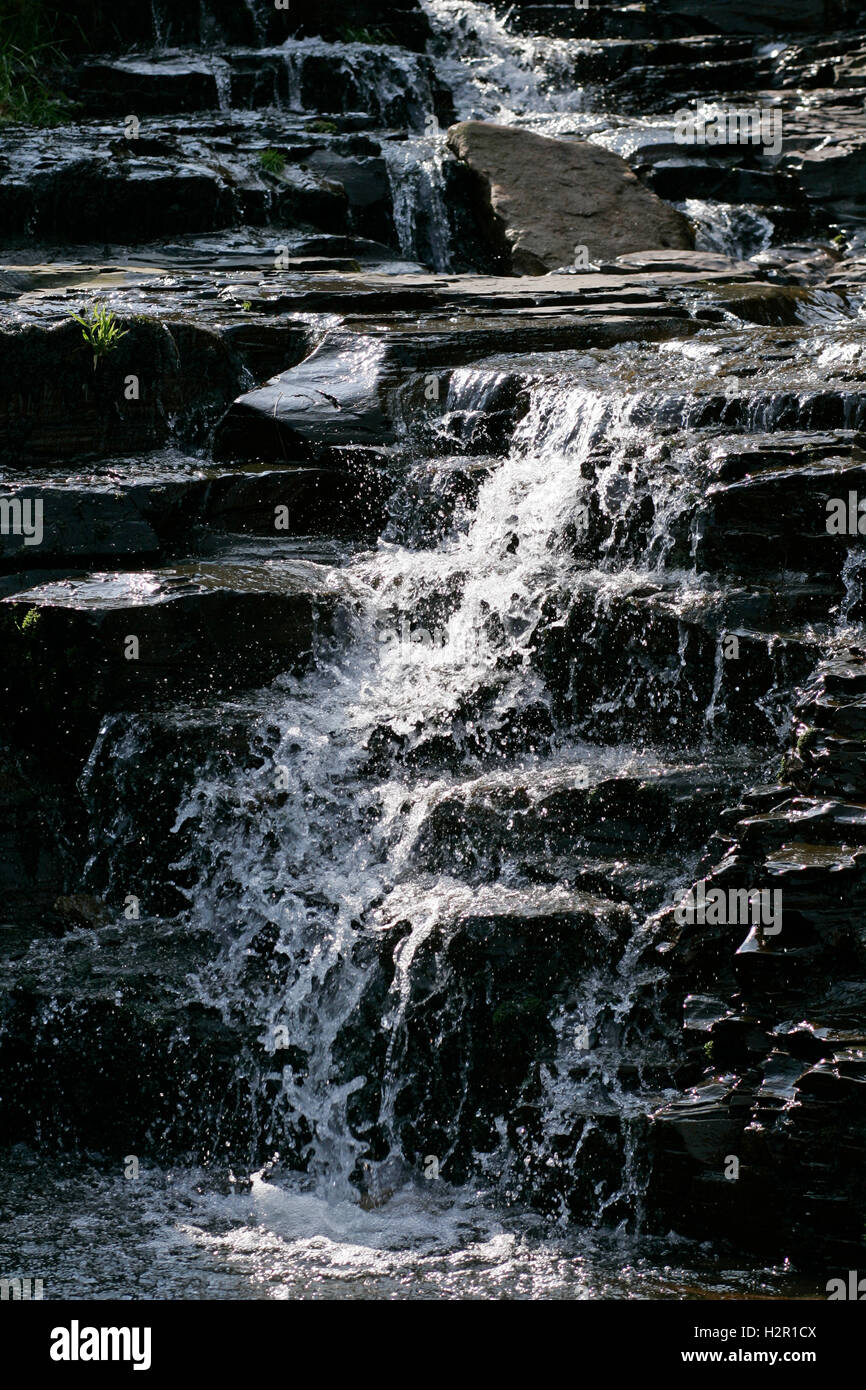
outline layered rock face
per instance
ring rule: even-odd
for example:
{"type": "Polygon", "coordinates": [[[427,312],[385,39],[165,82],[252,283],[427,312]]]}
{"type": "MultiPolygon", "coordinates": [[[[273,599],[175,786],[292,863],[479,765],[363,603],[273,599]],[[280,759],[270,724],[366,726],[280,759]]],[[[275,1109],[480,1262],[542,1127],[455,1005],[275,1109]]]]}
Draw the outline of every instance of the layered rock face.
{"type": "Polygon", "coordinates": [[[60,125],[0,127],[0,636],[2,640],[3,1123],[12,1141],[233,1163],[241,1170],[279,1155],[286,1171],[368,1202],[427,1169],[577,1225],[689,1236],[815,1269],[857,1267],[866,1213],[862,1184],[864,677],[862,515],[866,486],[863,296],[866,192],[866,20],[854,2],[462,5],[165,3],[122,11],[91,1],[69,10],[60,125]]]}

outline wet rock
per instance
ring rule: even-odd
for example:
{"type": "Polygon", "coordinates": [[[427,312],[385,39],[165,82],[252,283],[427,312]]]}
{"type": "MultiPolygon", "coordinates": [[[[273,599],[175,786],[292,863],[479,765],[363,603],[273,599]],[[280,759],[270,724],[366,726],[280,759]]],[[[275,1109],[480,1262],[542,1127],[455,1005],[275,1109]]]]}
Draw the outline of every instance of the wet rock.
{"type": "MultiPolygon", "coordinates": [[[[52,769],[43,758],[26,755],[4,738],[1,746],[3,754],[0,775],[0,890],[3,896],[5,922],[25,926],[40,921],[64,892],[74,864],[74,849],[62,789],[52,782],[52,769]]],[[[8,925],[0,928],[4,949],[10,949],[12,928],[8,925]]]]}
{"type": "Polygon", "coordinates": [[[103,720],[79,782],[80,799],[86,811],[87,847],[86,883],[90,892],[99,891],[103,905],[115,915],[122,913],[130,885],[137,885],[143,912],[171,916],[187,907],[191,876],[183,861],[193,846],[198,826],[193,813],[180,817],[179,810],[201,778],[225,779],[242,767],[248,771],[250,797],[266,795],[273,782],[270,767],[264,767],[252,734],[260,711],[257,701],[246,696],[196,709],[187,705],[159,712],[109,715],[103,720]]]}
{"type": "Polygon", "coordinates": [[[609,592],[601,603],[591,588],[570,598],[564,616],[550,603],[550,619],[540,622],[536,633],[537,661],[552,692],[558,715],[584,736],[607,741],[624,736],[637,718],[642,730],[666,741],[709,729],[759,741],[766,736],[779,710],[789,706],[791,688],[804,679],[821,647],[807,631],[798,637],[769,617],[776,598],[769,591],[745,590],[715,598],[696,594],[694,604],[670,603],[670,596],[654,584],[637,584],[631,592],[609,592]],[[724,634],[737,635],[739,658],[728,661],[721,654],[724,634]]]}
{"type": "Polygon", "coordinates": [[[805,690],[797,707],[791,747],[785,758],[785,777],[793,786],[806,795],[819,797],[828,793],[861,799],[866,795],[866,715],[863,698],[866,693],[866,660],[862,654],[854,651],[828,663],[816,672],[814,680],[805,690]]]}
{"type": "Polygon", "coordinates": [[[279,561],[249,565],[240,560],[192,564],[152,572],[97,574],[26,590],[0,602],[5,643],[11,656],[3,684],[7,718],[25,742],[75,758],[92,742],[101,715],[113,709],[143,706],[150,702],[261,685],[281,672],[299,667],[309,655],[314,632],[333,610],[333,594],[320,567],[301,562],[279,561]]]}
{"type": "Polygon", "coordinates": [[[149,920],[142,919],[70,931],[62,940],[35,940],[19,957],[0,956],[4,1050],[10,1069],[2,1098],[2,1128],[12,1140],[50,1135],[55,1144],[88,1146],[105,1153],[185,1151],[204,1157],[215,1142],[240,1141],[251,1116],[252,1088],[242,1060],[243,1039],[214,1010],[190,996],[189,973],[205,968],[216,952],[213,938],[186,926],[149,920]]]}
{"type": "Polygon", "coordinates": [[[520,33],[594,39],[603,38],[656,39],[683,33],[708,32],[707,21],[649,11],[638,4],[596,4],[576,8],[572,0],[553,3],[509,5],[501,4],[496,7],[511,30],[520,33]]]}
{"type": "Polygon", "coordinates": [[[279,176],[268,179],[259,161],[262,149],[245,128],[238,132],[229,117],[221,121],[214,116],[203,128],[191,128],[185,117],[163,118],[154,135],[126,140],[119,117],[115,129],[88,125],[74,132],[65,127],[38,140],[25,128],[6,141],[10,156],[0,189],[0,239],[24,242],[35,235],[43,240],[68,243],[71,225],[77,244],[113,242],[129,246],[178,235],[216,231],[244,222],[259,226],[272,221],[283,227],[300,227],[328,233],[348,232],[349,204],[344,187],[339,182],[287,161],[279,176]],[[224,140],[226,128],[235,138],[224,140]]]}
{"type": "Polygon", "coordinates": [[[660,160],[652,165],[644,181],[659,197],[671,202],[692,198],[701,198],[726,203],[745,203],[775,209],[786,207],[797,210],[802,228],[809,227],[809,213],[803,188],[793,174],[732,166],[728,163],[701,163],[685,159],[677,163],[670,160],[660,160]]]}
{"type": "Polygon", "coordinates": [[[554,864],[560,874],[570,857],[573,873],[580,873],[583,862],[591,860],[597,874],[605,858],[638,860],[645,872],[647,857],[666,859],[666,851],[675,850],[683,857],[700,849],[714,827],[725,800],[724,775],[714,767],[655,770],[652,776],[610,775],[590,764],[540,774],[529,783],[522,778],[479,779],[437,801],[420,829],[414,852],[422,872],[444,872],[484,883],[510,867],[539,881],[547,864],[554,864]]]}
{"type": "Polygon", "coordinates": [[[94,356],[70,314],[88,307],[77,302],[67,308],[66,320],[51,330],[33,328],[0,333],[0,447],[7,463],[56,461],[65,458],[153,448],[168,439],[173,416],[180,433],[193,438],[229,403],[243,377],[243,365],[216,333],[190,323],[117,322],[123,333],[113,352],[94,365],[94,356]]]}
{"type": "Polygon", "coordinates": [[[422,50],[429,31],[428,21],[415,0],[351,0],[293,0],[290,6],[280,10],[267,0],[212,0],[205,10],[187,5],[184,0],[162,0],[158,10],[146,7],[139,12],[120,12],[105,0],[79,0],[63,8],[63,37],[71,49],[114,51],[137,44],[154,45],[212,44],[226,41],[256,45],[283,43],[287,37],[315,35],[336,39],[351,33],[422,50]]]}
{"type": "Polygon", "coordinates": [[[715,926],[697,921],[680,927],[664,953],[675,978],[685,962],[686,977],[700,989],[728,987],[722,998],[687,1001],[686,1023],[691,1075],[697,1077],[708,1059],[713,1070],[693,1091],[655,1113],[652,1135],[657,1158],[652,1194],[664,1221],[677,1203],[679,1229],[703,1233],[722,1228],[741,1243],[764,1251],[774,1248],[784,1227],[791,1248],[844,1261],[858,1248],[865,1206],[847,1157],[864,1143],[866,1117],[861,1100],[862,1068],[860,996],[866,963],[861,923],[866,902],[865,807],[838,794],[860,789],[859,738],[866,681],[863,653],[853,651],[821,665],[801,695],[794,724],[794,747],[782,766],[785,784],[756,791],[723,817],[718,842],[725,855],[706,875],[706,888],[767,888],[779,893],[780,919],[769,932],[753,919],[715,926]],[[700,1129],[702,1094],[711,1097],[711,1128],[700,1129]],[[695,1134],[709,1136],[711,1143],[695,1144],[695,1134]],[[728,1167],[732,1155],[739,1166],[733,1176],[728,1167]]]}
{"type": "Polygon", "coordinates": [[[465,122],[449,130],[449,145],[479,175],[479,188],[489,202],[497,236],[515,274],[538,274],[573,264],[576,246],[586,246],[590,260],[611,259],[626,252],[668,247],[690,248],[692,241],[685,219],[642,187],[624,161],[597,146],[577,141],[548,139],[533,132],[478,122],[465,122]],[[550,206],[549,193],[552,186],[560,190],[554,206],[550,206]]]}
{"type": "Polygon", "coordinates": [[[508,1114],[528,1074],[550,1050],[555,1039],[550,1020],[561,1000],[593,960],[607,959],[627,929],[629,918],[626,909],[590,896],[547,888],[520,892],[503,888],[475,890],[455,886],[440,899],[394,895],[382,908],[383,929],[399,975],[401,952],[413,951],[413,968],[397,1022],[403,1080],[392,1102],[404,1153],[410,1161],[427,1153],[448,1154],[446,1177],[457,1182],[468,1172],[473,1149],[493,1147],[496,1115],[508,1114]],[[420,933],[417,943],[406,932],[415,922],[420,933]]]}
{"type": "Polygon", "coordinates": [[[842,23],[853,16],[854,7],[843,0],[833,0],[829,18],[824,0],[796,0],[790,5],[784,0],[763,0],[756,4],[743,3],[739,0],[663,0],[663,9],[668,12],[700,17],[714,29],[730,32],[758,34],[805,30],[821,33],[826,23],[842,23]]]}
{"type": "Polygon", "coordinates": [[[129,59],[119,61],[84,64],[76,69],[71,94],[88,115],[106,115],[125,116],[132,111],[139,116],[215,108],[218,104],[218,88],[215,70],[217,63],[205,57],[180,59],[179,58],[129,59]]]}
{"type": "Polygon", "coordinates": [[[80,569],[108,559],[127,564],[187,552],[196,528],[280,538],[316,535],[360,537],[376,533],[385,520],[385,502],[392,486],[387,462],[356,449],[341,467],[319,468],[292,466],[266,468],[254,465],[228,470],[213,468],[200,459],[168,452],[133,460],[107,460],[99,467],[27,481],[13,473],[0,483],[0,491],[11,509],[20,506],[22,518],[38,519],[39,536],[11,529],[0,536],[0,567],[7,570],[65,566],[80,569]]]}
{"type": "Polygon", "coordinates": [[[217,457],[237,457],[240,450],[247,457],[273,458],[281,456],[314,458],[329,448],[349,445],[379,446],[393,443],[396,437],[383,397],[389,378],[389,351],[382,341],[334,334],[298,367],[237,400],[221,424],[215,444],[217,457]]]}
{"type": "Polygon", "coordinates": [[[695,554],[700,569],[736,568],[739,573],[760,571],[772,567],[790,571],[839,574],[847,561],[850,548],[849,538],[827,533],[828,507],[835,498],[848,499],[849,491],[866,492],[866,469],[861,461],[842,456],[811,463],[797,461],[795,468],[764,469],[755,477],[710,487],[695,554]],[[779,517],[778,527],[766,522],[767,517],[779,517]]]}

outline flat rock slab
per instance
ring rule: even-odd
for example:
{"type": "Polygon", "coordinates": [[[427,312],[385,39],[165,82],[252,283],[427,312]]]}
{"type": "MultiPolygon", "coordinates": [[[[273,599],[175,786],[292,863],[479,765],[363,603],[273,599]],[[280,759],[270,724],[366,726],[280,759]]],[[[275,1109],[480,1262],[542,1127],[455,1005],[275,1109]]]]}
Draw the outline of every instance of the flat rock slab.
{"type": "Polygon", "coordinates": [[[624,160],[595,144],[571,139],[553,139],[525,130],[469,120],[452,127],[447,138],[451,149],[476,172],[489,207],[491,240],[498,241],[515,274],[542,274],[574,263],[577,246],[585,248],[590,262],[646,249],[690,249],[694,243],[686,218],[642,186],[624,160]]]}
{"type": "MultiPolygon", "coordinates": [[[[435,400],[445,400],[449,371],[459,365],[503,353],[534,353],[586,347],[609,347],[625,341],[648,342],[696,332],[702,324],[663,299],[633,304],[600,304],[581,314],[551,310],[507,312],[460,321],[432,320],[409,330],[385,332],[380,325],[370,324],[371,333],[332,331],[304,362],[237,398],[216,429],[213,447],[217,459],[300,459],[329,461],[335,452],[387,448],[397,443],[405,412],[436,414],[424,394],[434,376],[435,400]]],[[[370,486],[359,492],[359,500],[370,499],[370,486]]]]}
{"type": "Polygon", "coordinates": [[[89,746],[104,712],[197,695],[207,696],[264,684],[280,673],[305,665],[317,630],[331,622],[338,592],[332,570],[298,560],[259,561],[228,558],[136,573],[99,573],[39,586],[0,601],[0,618],[5,654],[3,685],[7,714],[23,735],[46,748],[64,744],[69,752],[89,746]]]}
{"type": "Polygon", "coordinates": [[[276,466],[245,465],[226,470],[203,465],[200,459],[138,457],[79,472],[25,477],[0,473],[0,519],[16,517],[18,507],[30,533],[5,527],[0,533],[0,569],[38,568],[66,563],[79,570],[100,560],[164,558],[189,552],[193,527],[272,537],[327,535],[368,536],[384,523],[386,497],[391,485],[387,471],[376,457],[345,467],[276,466]]]}

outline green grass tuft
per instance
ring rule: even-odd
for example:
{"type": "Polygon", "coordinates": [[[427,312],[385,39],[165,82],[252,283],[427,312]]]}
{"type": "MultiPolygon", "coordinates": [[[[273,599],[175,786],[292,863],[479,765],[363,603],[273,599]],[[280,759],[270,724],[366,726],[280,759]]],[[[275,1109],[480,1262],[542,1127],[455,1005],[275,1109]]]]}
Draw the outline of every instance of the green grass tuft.
{"type": "Polygon", "coordinates": [[[91,348],[93,355],[94,370],[100,358],[105,356],[116,348],[121,338],[127,335],[128,330],[121,329],[114,313],[104,305],[94,304],[86,316],[73,314],[71,318],[81,326],[84,339],[91,348]]]}
{"type": "Polygon", "coordinates": [[[269,148],[263,151],[259,155],[259,162],[263,171],[274,175],[280,175],[284,170],[286,166],[286,159],[283,153],[277,150],[269,148]]]}
{"type": "Polygon", "coordinates": [[[56,6],[43,0],[0,0],[0,124],[14,122],[43,126],[55,125],[68,118],[72,103],[56,89],[55,72],[63,66],[64,58],[58,32],[59,12],[56,6]]]}

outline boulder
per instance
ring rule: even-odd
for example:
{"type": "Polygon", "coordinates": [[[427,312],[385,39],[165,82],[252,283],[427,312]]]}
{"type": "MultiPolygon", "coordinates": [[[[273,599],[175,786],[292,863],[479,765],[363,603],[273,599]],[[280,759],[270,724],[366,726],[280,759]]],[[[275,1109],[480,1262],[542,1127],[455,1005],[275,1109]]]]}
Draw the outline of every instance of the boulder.
{"type": "Polygon", "coordinates": [[[692,248],[693,238],[686,219],[642,185],[624,160],[597,145],[577,139],[554,139],[525,130],[470,120],[450,127],[448,145],[477,174],[482,215],[486,214],[489,238],[497,243],[503,265],[516,274],[538,275],[575,263],[575,247],[585,247],[591,263],[636,251],[692,248]]]}

